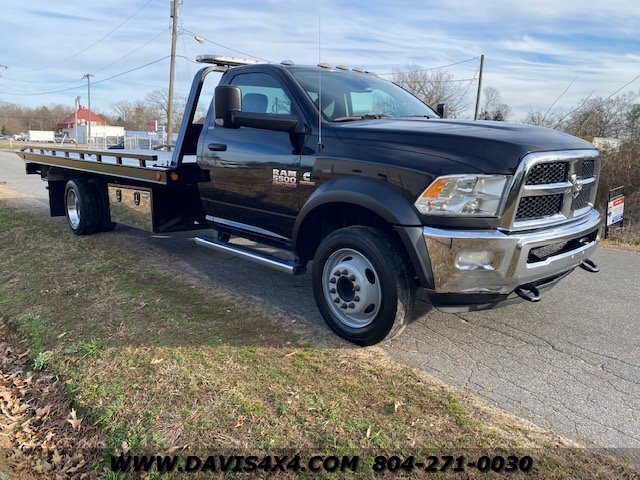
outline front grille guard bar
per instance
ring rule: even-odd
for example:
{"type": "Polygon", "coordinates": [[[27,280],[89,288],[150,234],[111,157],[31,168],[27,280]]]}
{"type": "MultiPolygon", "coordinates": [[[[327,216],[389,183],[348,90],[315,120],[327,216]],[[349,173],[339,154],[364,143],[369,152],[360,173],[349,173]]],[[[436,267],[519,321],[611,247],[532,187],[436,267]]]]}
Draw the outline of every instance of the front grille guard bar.
{"type": "MultiPolygon", "coordinates": [[[[573,202],[572,191],[572,185],[569,181],[554,184],[534,185],[525,185],[528,173],[534,166],[543,163],[548,163],[562,161],[569,163],[568,179],[574,174],[581,175],[577,170],[582,164],[576,160],[595,159],[593,178],[585,179],[584,184],[597,182],[600,171],[600,164],[597,160],[599,153],[593,149],[548,152],[538,152],[529,154],[524,157],[511,180],[502,215],[500,229],[507,231],[519,231],[542,227],[555,225],[587,213],[591,207],[573,211],[572,207],[573,202]],[[559,194],[564,195],[563,207],[560,213],[547,217],[529,220],[516,220],[516,214],[521,198],[528,196],[546,195],[559,194]]],[[[590,203],[594,205],[597,185],[592,185],[590,203]]]]}

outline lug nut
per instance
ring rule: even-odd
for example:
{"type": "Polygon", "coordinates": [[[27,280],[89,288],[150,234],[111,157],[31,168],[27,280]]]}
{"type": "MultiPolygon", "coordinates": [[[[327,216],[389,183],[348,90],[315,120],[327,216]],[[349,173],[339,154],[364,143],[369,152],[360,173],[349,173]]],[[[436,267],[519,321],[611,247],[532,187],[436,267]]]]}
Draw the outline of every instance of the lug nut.
{"type": "Polygon", "coordinates": [[[336,279],[335,278],[331,278],[329,282],[333,284],[337,283],[336,282],[336,279]]]}
{"type": "Polygon", "coordinates": [[[345,303],[344,302],[341,306],[342,309],[346,309],[347,308],[347,304],[345,303]]]}
{"type": "Polygon", "coordinates": [[[353,303],[351,303],[347,306],[349,306],[349,308],[353,309],[355,308],[355,304],[353,303]]]}
{"type": "Polygon", "coordinates": [[[360,297],[358,296],[356,296],[352,299],[356,302],[360,301],[360,297]]]}
{"type": "Polygon", "coordinates": [[[334,271],[334,276],[339,276],[341,275],[340,271],[336,271],[335,273],[334,271]]]}
{"type": "Polygon", "coordinates": [[[352,282],[355,281],[356,278],[355,275],[354,276],[353,274],[349,276],[349,280],[352,282]]]}
{"type": "Polygon", "coordinates": [[[334,294],[336,293],[336,289],[335,288],[331,288],[330,291],[330,293],[334,294]]]}
{"type": "Polygon", "coordinates": [[[356,285],[354,288],[354,291],[360,291],[360,286],[356,285]]]}
{"type": "Polygon", "coordinates": [[[342,271],[343,276],[344,275],[348,275],[348,269],[347,271],[346,269],[342,271]]]}
{"type": "Polygon", "coordinates": [[[334,300],[335,303],[340,303],[341,299],[340,301],[340,298],[336,297],[334,300]]]}

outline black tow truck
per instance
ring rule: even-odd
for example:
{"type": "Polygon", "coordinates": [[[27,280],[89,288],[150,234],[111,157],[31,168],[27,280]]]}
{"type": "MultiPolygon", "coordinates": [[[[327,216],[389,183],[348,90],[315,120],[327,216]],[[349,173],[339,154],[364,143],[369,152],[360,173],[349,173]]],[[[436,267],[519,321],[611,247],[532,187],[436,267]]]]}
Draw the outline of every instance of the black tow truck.
{"type": "Polygon", "coordinates": [[[208,64],[195,75],[174,151],[148,155],[126,150],[91,151],[77,148],[27,147],[21,151],[28,174],[39,174],[48,184],[51,216],[66,216],[71,230],[78,236],[110,231],[119,223],[156,233],[209,229],[211,233],[194,238],[199,245],[238,256],[293,275],[303,273],[310,261],[315,300],[328,325],[340,336],[359,345],[371,345],[398,334],[411,318],[417,287],[426,289],[431,302],[443,311],[465,311],[489,308],[523,300],[537,302],[543,292],[579,266],[594,273],[599,268],[590,260],[599,239],[600,216],[594,207],[600,164],[596,148],[582,140],[550,129],[497,122],[448,120],[403,89],[368,72],[323,64],[313,67],[249,62],[226,57],[205,56],[199,60],[208,64]],[[238,237],[272,247],[272,253],[236,242],[238,237]],[[219,85],[209,88],[205,79],[214,72],[223,72],[219,85]],[[199,114],[203,101],[209,106],[206,117],[199,114]]]}

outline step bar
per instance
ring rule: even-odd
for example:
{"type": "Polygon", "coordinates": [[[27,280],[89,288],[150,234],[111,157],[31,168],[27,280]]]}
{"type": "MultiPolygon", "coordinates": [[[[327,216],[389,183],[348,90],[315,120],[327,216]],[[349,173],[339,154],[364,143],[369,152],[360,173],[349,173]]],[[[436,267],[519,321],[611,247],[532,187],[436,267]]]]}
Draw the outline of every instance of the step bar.
{"type": "Polygon", "coordinates": [[[209,248],[216,251],[233,255],[292,275],[298,275],[303,274],[306,270],[306,265],[296,261],[286,260],[270,254],[247,247],[221,241],[213,237],[205,236],[194,237],[197,245],[209,248]]]}

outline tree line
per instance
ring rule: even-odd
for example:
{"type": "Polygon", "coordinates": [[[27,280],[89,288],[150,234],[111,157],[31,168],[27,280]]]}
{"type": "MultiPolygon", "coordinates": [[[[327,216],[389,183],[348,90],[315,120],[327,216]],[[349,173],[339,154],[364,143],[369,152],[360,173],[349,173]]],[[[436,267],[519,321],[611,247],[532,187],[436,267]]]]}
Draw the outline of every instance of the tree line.
{"type": "MultiPolygon", "coordinates": [[[[103,117],[112,125],[124,126],[125,130],[146,131],[150,122],[158,121],[159,124],[166,124],[168,105],[168,89],[159,89],[146,94],[143,99],[133,100],[122,100],[112,103],[112,112],[102,112],[92,108],[93,112],[103,117]]],[[[29,130],[57,130],[57,124],[74,112],[75,106],[60,104],[36,107],[28,107],[0,100],[0,134],[5,135],[21,133],[25,133],[29,130]]],[[[185,104],[185,99],[180,96],[175,96],[174,105],[174,131],[178,130],[185,104]]]]}

